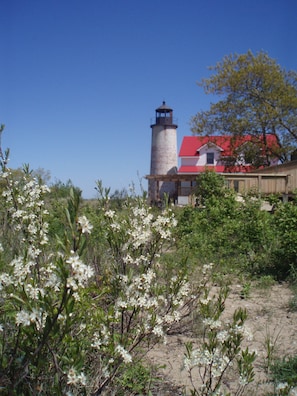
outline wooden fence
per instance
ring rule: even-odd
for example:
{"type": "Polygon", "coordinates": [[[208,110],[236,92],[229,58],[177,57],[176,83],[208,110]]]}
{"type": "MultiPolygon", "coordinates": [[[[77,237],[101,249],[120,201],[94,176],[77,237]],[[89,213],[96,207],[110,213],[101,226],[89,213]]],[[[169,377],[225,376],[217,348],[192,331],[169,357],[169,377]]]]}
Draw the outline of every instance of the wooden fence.
{"type": "Polygon", "coordinates": [[[234,189],[238,193],[242,194],[250,192],[254,192],[260,195],[278,194],[287,195],[289,192],[289,187],[290,175],[284,174],[272,174],[252,173],[247,174],[223,174],[226,181],[226,185],[230,188],[234,189]]]}

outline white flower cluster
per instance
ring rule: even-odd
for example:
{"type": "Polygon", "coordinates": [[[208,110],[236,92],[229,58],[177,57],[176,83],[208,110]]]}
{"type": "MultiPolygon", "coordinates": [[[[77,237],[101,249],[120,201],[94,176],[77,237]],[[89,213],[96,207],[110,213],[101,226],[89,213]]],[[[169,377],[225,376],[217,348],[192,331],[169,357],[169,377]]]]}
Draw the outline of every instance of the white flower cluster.
{"type": "Polygon", "coordinates": [[[118,318],[121,314],[123,309],[131,308],[136,309],[140,308],[143,309],[158,308],[158,301],[152,293],[151,286],[152,288],[152,282],[156,277],[155,273],[151,268],[147,272],[136,276],[130,279],[126,276],[119,275],[119,279],[121,283],[121,288],[123,292],[121,297],[118,298],[115,302],[115,317],[118,318]]]}
{"type": "Polygon", "coordinates": [[[143,202],[141,206],[136,206],[131,208],[131,216],[129,216],[129,222],[124,219],[120,218],[116,212],[112,210],[105,210],[105,217],[109,222],[109,226],[112,232],[118,232],[126,235],[126,242],[124,246],[126,251],[138,251],[140,248],[145,249],[150,243],[159,243],[172,240],[172,229],[178,224],[171,209],[165,211],[156,217],[152,214],[152,208],[147,206],[143,202]]]}
{"type": "Polygon", "coordinates": [[[204,264],[202,270],[202,274],[205,275],[209,273],[212,269],[214,265],[213,263],[208,263],[210,264],[204,264]]]}
{"type": "Polygon", "coordinates": [[[293,396],[297,396],[297,387],[293,387],[286,382],[280,382],[282,383],[278,383],[275,390],[276,391],[275,395],[284,395],[293,396]]]}
{"type": "Polygon", "coordinates": [[[107,346],[109,343],[111,334],[107,327],[102,323],[100,327],[100,331],[94,333],[92,341],[91,346],[96,349],[99,350],[103,347],[101,346],[107,346]]]}
{"type": "Polygon", "coordinates": [[[168,301],[170,301],[170,305],[172,305],[173,311],[172,313],[175,317],[171,317],[171,321],[175,321],[179,320],[180,316],[180,311],[187,301],[195,299],[195,296],[191,294],[191,289],[190,284],[187,280],[183,278],[181,279],[174,275],[170,280],[169,285],[169,292],[167,298],[168,301]]]}
{"type": "Polygon", "coordinates": [[[71,275],[68,277],[67,282],[67,287],[71,288],[73,291],[77,291],[80,287],[85,287],[89,279],[93,276],[94,272],[92,268],[88,265],[84,264],[76,253],[72,252],[72,255],[65,261],[70,265],[71,269],[71,275]]]}
{"type": "Polygon", "coordinates": [[[27,310],[22,310],[16,314],[16,318],[15,321],[17,326],[23,325],[24,326],[30,326],[32,323],[35,324],[37,330],[39,331],[43,329],[45,325],[47,316],[47,313],[41,310],[42,309],[36,310],[38,309],[34,308],[29,312],[25,311],[27,310]]]}
{"type": "Polygon", "coordinates": [[[214,330],[221,329],[219,328],[223,325],[222,324],[220,320],[215,320],[211,318],[206,318],[203,320],[203,324],[208,327],[209,327],[209,329],[214,330]]]}
{"type": "Polygon", "coordinates": [[[44,288],[47,289],[55,291],[53,292],[58,292],[60,291],[62,286],[61,283],[60,277],[58,275],[56,271],[56,265],[50,262],[46,266],[41,268],[40,271],[41,275],[44,280],[44,288]]]}
{"type": "Polygon", "coordinates": [[[22,283],[27,277],[30,273],[31,271],[31,267],[34,266],[34,262],[30,260],[31,261],[25,262],[25,261],[23,257],[17,257],[11,261],[9,265],[13,268],[13,272],[14,280],[18,283],[22,283]]]}
{"type": "Polygon", "coordinates": [[[166,343],[165,334],[165,330],[169,328],[172,324],[178,322],[181,318],[182,309],[189,299],[190,289],[188,282],[184,279],[178,279],[175,275],[169,283],[168,293],[166,297],[163,289],[155,289],[156,285],[156,274],[150,267],[147,271],[130,279],[127,275],[119,275],[120,285],[122,292],[115,302],[115,318],[120,319],[123,312],[139,312],[137,325],[140,332],[144,330],[147,334],[151,333],[156,336],[164,339],[166,343]]]}
{"type": "Polygon", "coordinates": [[[125,363],[130,363],[132,362],[132,358],[131,354],[126,351],[121,345],[117,345],[115,349],[115,352],[119,354],[125,363]]]}
{"type": "Polygon", "coordinates": [[[289,392],[289,396],[297,396],[297,387],[292,387],[289,392]]]}
{"type": "Polygon", "coordinates": [[[234,334],[238,334],[241,335],[249,341],[252,341],[253,339],[253,335],[250,330],[246,325],[236,325],[232,327],[234,334]]]}
{"type": "Polygon", "coordinates": [[[133,264],[137,266],[143,265],[146,266],[148,265],[150,261],[148,256],[146,256],[142,254],[137,257],[132,257],[128,252],[127,255],[122,258],[124,263],[127,264],[133,264]]]}
{"type": "Polygon", "coordinates": [[[113,219],[115,215],[115,211],[113,210],[106,210],[105,215],[107,218],[113,219]]]}
{"type": "Polygon", "coordinates": [[[85,374],[82,372],[78,373],[74,368],[72,368],[68,371],[67,376],[67,384],[70,385],[75,386],[80,385],[85,386],[87,382],[85,374]]]}
{"type": "Polygon", "coordinates": [[[77,221],[81,229],[81,232],[84,234],[90,234],[93,227],[89,221],[86,216],[80,216],[77,221]]]}
{"type": "Polygon", "coordinates": [[[297,396],[297,387],[292,387],[294,388],[291,388],[289,392],[289,396],[297,396]]]}
{"type": "Polygon", "coordinates": [[[48,240],[47,234],[48,228],[48,223],[44,221],[44,216],[48,214],[47,210],[44,207],[43,195],[50,190],[46,185],[39,185],[37,180],[30,178],[26,175],[24,175],[22,180],[16,180],[12,177],[8,177],[12,174],[9,170],[1,175],[1,176],[5,178],[8,186],[2,193],[8,207],[8,211],[11,215],[11,223],[16,231],[23,231],[26,235],[26,240],[35,246],[47,244],[48,240]]]}
{"type": "Polygon", "coordinates": [[[195,367],[202,368],[206,368],[211,367],[211,374],[214,379],[220,377],[223,372],[231,363],[228,357],[222,353],[222,351],[218,348],[216,348],[210,352],[208,349],[201,348],[197,348],[192,350],[190,355],[184,358],[184,367],[187,371],[191,371],[195,367]]]}
{"type": "Polygon", "coordinates": [[[168,209],[161,214],[163,215],[159,215],[153,223],[152,225],[155,232],[160,235],[160,238],[166,240],[170,240],[172,236],[172,229],[176,227],[177,223],[177,221],[174,216],[174,214],[171,209],[168,209]]]}
{"type": "Polygon", "coordinates": [[[241,335],[241,336],[249,341],[252,341],[253,337],[253,335],[245,324],[241,325],[237,324],[233,325],[229,323],[226,329],[222,328],[223,327],[223,323],[219,320],[215,320],[211,318],[205,318],[203,321],[204,326],[205,326],[212,331],[213,330],[217,331],[216,336],[217,340],[222,344],[229,340],[236,335],[241,335]]]}

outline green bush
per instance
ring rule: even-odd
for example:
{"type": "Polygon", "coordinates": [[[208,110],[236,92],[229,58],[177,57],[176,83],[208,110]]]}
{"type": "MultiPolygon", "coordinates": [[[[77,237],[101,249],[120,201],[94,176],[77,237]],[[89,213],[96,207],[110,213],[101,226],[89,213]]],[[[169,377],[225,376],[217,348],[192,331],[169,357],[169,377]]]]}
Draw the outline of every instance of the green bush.
{"type": "Polygon", "coordinates": [[[153,384],[156,380],[153,376],[153,369],[145,366],[139,363],[135,363],[134,365],[130,365],[123,373],[122,375],[119,375],[115,383],[118,384],[119,390],[117,393],[117,396],[133,395],[151,395],[151,389],[153,384]]]}
{"type": "Polygon", "coordinates": [[[293,356],[277,360],[272,364],[270,369],[272,378],[273,379],[275,383],[286,383],[291,387],[296,387],[297,385],[297,355],[293,356]]]}
{"type": "Polygon", "coordinates": [[[180,210],[178,216],[179,223],[177,233],[178,245],[189,252],[189,256],[197,257],[202,262],[217,262],[223,270],[230,272],[236,271],[240,272],[245,271],[252,275],[267,274],[272,274],[274,270],[273,256],[278,245],[273,227],[274,223],[271,214],[260,210],[261,200],[245,197],[244,202],[237,202],[233,194],[226,194],[219,199],[215,197],[208,197],[203,208],[197,208],[187,207],[180,210]]]}
{"type": "Polygon", "coordinates": [[[294,201],[279,206],[275,212],[273,218],[274,222],[273,227],[278,247],[274,254],[274,266],[276,274],[279,279],[284,279],[293,274],[297,269],[297,206],[294,201]]]}

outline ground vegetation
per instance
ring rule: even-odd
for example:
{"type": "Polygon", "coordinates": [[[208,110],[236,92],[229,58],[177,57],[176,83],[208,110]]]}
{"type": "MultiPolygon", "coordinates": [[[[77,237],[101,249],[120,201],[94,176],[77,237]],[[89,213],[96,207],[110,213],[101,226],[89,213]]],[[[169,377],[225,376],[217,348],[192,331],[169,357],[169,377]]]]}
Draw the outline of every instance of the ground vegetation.
{"type": "MultiPolygon", "coordinates": [[[[248,301],[255,285],[268,288],[281,282],[295,286],[297,273],[296,202],[276,203],[272,214],[261,210],[261,199],[248,193],[238,201],[234,192],[227,190],[218,175],[206,173],[200,177],[200,206],[177,208],[167,202],[159,209],[148,206],[145,197],[129,194],[110,196],[110,190],[97,181],[98,199],[92,203],[82,200],[80,189],[57,184],[52,192],[26,165],[17,175],[7,167],[9,152],[1,153],[0,214],[0,386],[2,395],[140,395],[166,395],[168,389],[183,395],[249,395],[256,380],[255,369],[257,354],[249,345],[252,335],[247,325],[249,320],[248,306],[228,307],[236,283],[240,301],[248,301]],[[164,356],[155,361],[150,354],[167,346],[175,335],[181,336],[183,354],[175,357],[183,374],[184,384],[175,384],[171,377],[165,378],[160,375],[166,363],[164,356]],[[167,389],[161,388],[164,381],[167,389]]],[[[276,355],[272,337],[267,336],[265,345],[267,381],[271,382],[274,394],[293,394],[297,385],[294,370],[297,355],[276,355]]],[[[293,296],[290,303],[291,313],[297,308],[293,296]]]]}

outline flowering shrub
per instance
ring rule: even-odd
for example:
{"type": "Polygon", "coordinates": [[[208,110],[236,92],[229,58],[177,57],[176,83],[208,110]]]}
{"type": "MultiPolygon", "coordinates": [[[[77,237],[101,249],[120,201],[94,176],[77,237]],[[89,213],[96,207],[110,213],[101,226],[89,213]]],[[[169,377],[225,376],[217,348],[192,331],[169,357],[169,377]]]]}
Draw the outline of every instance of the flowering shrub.
{"type": "MultiPolygon", "coordinates": [[[[185,366],[190,372],[195,365],[203,371],[203,386],[210,391],[217,391],[227,368],[237,358],[242,381],[252,381],[252,372],[247,360],[252,358],[248,351],[240,351],[240,345],[244,335],[241,328],[245,318],[243,312],[237,313],[228,329],[223,329],[219,323],[223,302],[219,301],[216,311],[208,298],[207,287],[208,276],[211,266],[205,267],[196,286],[189,282],[187,271],[178,267],[168,268],[161,257],[167,249],[172,249],[174,241],[173,232],[177,224],[174,213],[169,206],[162,211],[155,212],[140,198],[128,198],[121,211],[110,208],[108,196],[99,200],[97,209],[82,211],[80,191],[72,189],[64,210],[66,220],[60,220],[64,230],[54,239],[49,234],[49,214],[47,208],[48,188],[35,179],[27,166],[17,177],[7,168],[8,152],[4,156],[0,150],[2,161],[1,190],[0,273],[0,387],[2,395],[37,395],[44,394],[67,395],[113,395],[126,391],[121,388],[133,371],[133,367],[141,367],[146,352],[158,341],[166,342],[166,334],[196,307],[204,316],[205,338],[201,347],[194,349],[189,345],[185,366]],[[96,250],[88,252],[86,243],[101,245],[102,258],[96,257],[96,250]]],[[[148,393],[148,389],[137,386],[138,392],[148,393]]]]}
{"type": "MultiPolygon", "coordinates": [[[[73,307],[79,302],[84,290],[93,274],[92,268],[81,261],[77,253],[79,245],[73,250],[65,246],[58,251],[49,247],[47,215],[44,198],[49,188],[38,183],[26,168],[19,179],[13,178],[10,170],[3,165],[1,177],[5,187],[2,193],[2,204],[5,208],[6,229],[10,231],[9,237],[13,235],[13,246],[10,245],[6,234],[2,232],[1,240],[6,248],[1,254],[0,293],[1,304],[0,317],[1,332],[0,347],[1,374],[0,381],[2,394],[19,395],[27,394],[34,395],[50,391],[58,395],[74,387],[79,389],[87,384],[83,373],[77,374],[74,382],[74,375],[80,365],[79,361],[84,353],[82,340],[76,333],[83,322],[83,312],[73,307]],[[9,263],[4,260],[11,256],[9,263]],[[7,252],[10,246],[12,251],[7,252]]],[[[81,234],[91,231],[83,217],[79,217],[71,226],[77,240],[81,239],[81,234]]]]}
{"type": "Polygon", "coordinates": [[[190,291],[190,286],[185,276],[178,272],[167,280],[158,262],[160,251],[172,242],[172,230],[176,225],[175,217],[170,209],[156,215],[140,200],[131,200],[124,212],[116,213],[103,206],[97,221],[94,217],[96,228],[101,227],[105,240],[109,242],[108,259],[103,273],[96,272],[91,264],[85,264],[83,260],[87,240],[94,227],[80,210],[80,197],[77,191],[72,190],[65,212],[67,221],[63,237],[58,236],[56,242],[48,237],[48,213],[45,202],[48,188],[35,180],[27,166],[16,179],[2,158],[1,186],[5,186],[2,192],[2,221],[5,226],[1,235],[0,314],[0,352],[1,368],[0,385],[3,394],[32,395],[47,393],[60,395],[69,394],[108,394],[110,388],[115,386],[115,378],[125,372],[125,367],[139,362],[152,343],[165,338],[167,329],[182,318],[182,310],[192,298],[190,291]]]}
{"type": "Polygon", "coordinates": [[[184,273],[178,270],[173,274],[166,273],[166,267],[160,263],[160,253],[172,246],[173,240],[172,232],[177,223],[173,211],[169,208],[156,214],[142,199],[127,199],[125,210],[117,211],[110,209],[108,200],[101,200],[101,216],[104,227],[104,239],[108,241],[108,264],[99,271],[98,275],[106,288],[106,292],[103,305],[108,306],[108,314],[102,318],[101,326],[94,334],[92,341],[92,346],[97,354],[101,352],[101,362],[102,368],[100,381],[102,390],[109,385],[113,377],[121,370],[121,364],[136,364],[150,347],[159,340],[166,341],[166,333],[174,324],[178,323],[188,311],[187,307],[196,297],[192,295],[190,285],[184,273]]]}
{"type": "Polygon", "coordinates": [[[192,342],[186,344],[186,351],[184,359],[184,368],[188,373],[192,385],[191,394],[200,396],[215,395],[226,395],[231,390],[224,386],[224,380],[228,373],[231,369],[235,372],[238,379],[237,384],[237,389],[232,389],[232,394],[238,395],[242,394],[246,386],[254,380],[253,363],[257,354],[241,347],[244,339],[250,339],[251,335],[244,324],[247,316],[246,311],[240,308],[235,311],[231,322],[225,323],[221,318],[225,305],[225,301],[228,293],[228,289],[221,289],[217,297],[210,298],[208,292],[204,298],[199,300],[199,312],[201,316],[203,328],[202,335],[202,339],[198,340],[198,344],[195,348],[192,342]]]}

